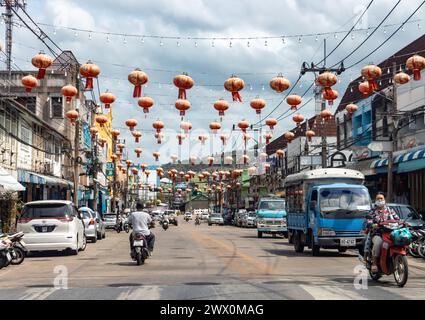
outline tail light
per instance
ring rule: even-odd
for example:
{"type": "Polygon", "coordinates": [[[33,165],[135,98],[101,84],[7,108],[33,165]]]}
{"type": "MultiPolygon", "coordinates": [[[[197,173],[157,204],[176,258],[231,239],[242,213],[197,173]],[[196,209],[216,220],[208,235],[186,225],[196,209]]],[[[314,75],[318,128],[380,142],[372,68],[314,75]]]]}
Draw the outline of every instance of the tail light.
{"type": "Polygon", "coordinates": [[[73,216],[71,216],[65,215],[67,216],[63,216],[54,218],[52,219],[56,219],[63,222],[69,222],[73,221],[73,216]]]}
{"type": "Polygon", "coordinates": [[[27,223],[31,221],[33,219],[31,218],[21,218],[17,221],[20,223],[27,223]]]}
{"type": "Polygon", "coordinates": [[[90,218],[89,225],[94,225],[94,221],[95,220],[91,219],[90,218]]]}
{"type": "Polygon", "coordinates": [[[136,234],[135,237],[136,240],[143,240],[144,238],[142,234],[136,234]]]}

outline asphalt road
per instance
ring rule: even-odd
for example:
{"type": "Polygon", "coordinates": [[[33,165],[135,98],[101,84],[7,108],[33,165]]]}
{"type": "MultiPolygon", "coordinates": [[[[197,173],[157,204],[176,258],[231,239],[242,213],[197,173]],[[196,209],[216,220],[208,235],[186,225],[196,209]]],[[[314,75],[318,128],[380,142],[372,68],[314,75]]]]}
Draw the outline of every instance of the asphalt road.
{"type": "Polygon", "coordinates": [[[128,234],[109,231],[106,239],[93,244],[89,243],[86,250],[77,256],[70,256],[60,253],[44,253],[29,257],[19,266],[13,266],[0,270],[0,300],[15,299],[41,300],[46,299],[176,299],[180,300],[187,299],[323,299],[327,300],[340,299],[425,299],[425,260],[409,259],[409,280],[405,288],[398,288],[395,284],[393,277],[383,277],[379,283],[368,281],[366,289],[357,290],[354,285],[356,267],[360,264],[355,251],[341,254],[331,250],[323,250],[320,257],[313,257],[308,249],[302,254],[297,254],[285,239],[268,237],[257,239],[255,229],[245,229],[226,226],[209,226],[204,223],[200,226],[180,220],[179,227],[171,226],[166,232],[158,227],[154,229],[157,239],[154,255],[142,266],[137,266],[129,257],[128,234]]]}

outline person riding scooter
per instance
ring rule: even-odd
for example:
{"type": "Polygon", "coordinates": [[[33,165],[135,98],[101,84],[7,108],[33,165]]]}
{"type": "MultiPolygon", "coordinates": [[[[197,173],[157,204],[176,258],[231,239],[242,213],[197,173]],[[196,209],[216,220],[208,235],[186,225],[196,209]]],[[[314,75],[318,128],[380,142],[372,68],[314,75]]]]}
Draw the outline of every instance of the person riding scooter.
{"type": "Polygon", "coordinates": [[[199,215],[196,215],[195,221],[195,225],[200,225],[200,220],[199,215]]]}
{"type": "Polygon", "coordinates": [[[152,218],[147,212],[143,211],[144,207],[142,202],[138,202],[136,206],[136,211],[131,213],[128,218],[128,223],[132,226],[133,230],[130,234],[129,240],[130,242],[130,248],[133,253],[133,237],[138,233],[142,233],[146,239],[149,250],[151,254],[154,248],[155,239],[155,235],[150,231],[150,227],[152,222],[152,218]]]}
{"type": "Polygon", "coordinates": [[[366,241],[365,248],[365,252],[368,252],[371,241],[373,245],[372,250],[372,266],[371,271],[374,273],[378,272],[378,266],[383,242],[382,237],[382,231],[380,227],[380,224],[386,221],[393,220],[399,220],[398,215],[391,209],[387,207],[384,193],[380,192],[376,195],[375,202],[375,207],[369,215],[371,219],[368,219],[367,224],[369,231],[366,241]]]}

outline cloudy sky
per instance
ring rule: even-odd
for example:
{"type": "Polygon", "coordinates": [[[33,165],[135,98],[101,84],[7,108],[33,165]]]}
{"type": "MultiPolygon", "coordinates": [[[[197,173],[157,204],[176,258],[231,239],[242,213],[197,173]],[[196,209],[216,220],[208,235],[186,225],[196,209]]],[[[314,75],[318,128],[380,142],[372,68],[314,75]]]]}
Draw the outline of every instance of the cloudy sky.
{"type": "MultiPolygon", "coordinates": [[[[152,151],[161,151],[161,162],[168,162],[170,153],[178,153],[176,134],[179,129],[180,118],[174,106],[178,91],[171,83],[177,73],[186,72],[195,80],[195,87],[186,93],[193,107],[187,113],[187,119],[193,123],[190,145],[187,138],[182,149],[182,157],[187,158],[189,154],[208,155],[212,136],[205,146],[201,146],[197,138],[199,134],[208,132],[208,123],[219,118],[212,105],[219,98],[231,99],[231,95],[223,90],[223,83],[232,73],[245,80],[245,88],[241,93],[245,103],[233,103],[223,119],[222,131],[230,134],[231,125],[243,119],[255,124],[259,118],[249,106],[249,101],[258,95],[268,101],[262,115],[267,116],[285,96],[269,89],[269,80],[280,72],[293,82],[297,80],[302,62],[319,62],[323,56],[323,39],[327,39],[329,53],[353,25],[370,0],[317,1],[307,0],[266,0],[260,1],[188,0],[184,1],[170,0],[89,0],[28,0],[27,11],[35,21],[45,24],[40,27],[63,49],[73,51],[81,64],[90,59],[103,69],[99,79],[101,91],[109,90],[117,96],[117,102],[113,105],[114,127],[122,128],[132,158],[136,161],[133,150],[136,144],[125,128],[125,120],[130,117],[136,118],[144,135],[140,144],[144,151],[141,161],[153,164],[152,151]],[[127,74],[137,66],[149,74],[149,82],[142,93],[152,97],[156,103],[146,120],[132,95],[132,87],[127,80],[127,74]],[[157,117],[166,123],[163,145],[156,145],[151,124],[157,117]],[[92,32],[74,31],[68,28],[86,29],[92,32]],[[119,33],[124,35],[107,35],[107,33],[119,33]],[[208,39],[194,41],[194,37],[208,39]],[[167,39],[174,36],[181,39],[167,39]]],[[[425,6],[418,11],[409,24],[362,64],[346,71],[341,77],[337,89],[342,96],[350,80],[358,77],[360,67],[367,63],[378,63],[422,35],[425,27],[425,6]]],[[[388,37],[414,10],[423,1],[415,0],[402,0],[380,29],[352,56],[344,63],[348,65],[361,59],[388,37]]],[[[15,63],[22,69],[31,69],[30,58],[40,50],[47,50],[26,28],[14,28],[14,40],[13,55],[15,63]]],[[[375,0],[362,20],[356,25],[356,29],[363,29],[377,26],[398,1],[394,0],[375,0]]],[[[357,30],[329,57],[328,65],[336,64],[367,37],[367,30],[357,30]]],[[[275,138],[293,127],[292,116],[280,121],[274,132],[275,138]]],[[[314,75],[306,74],[293,91],[301,95],[313,81],[314,75]]],[[[228,147],[243,148],[239,132],[233,132],[228,147]]],[[[306,117],[314,116],[314,101],[299,111],[306,117]]],[[[271,116],[278,117],[288,109],[287,103],[282,103],[271,116]]],[[[215,137],[213,152],[220,152],[219,139],[215,137]]],[[[307,102],[312,95],[309,91],[303,99],[307,102]]],[[[4,24],[0,30],[4,35],[4,24]]]]}

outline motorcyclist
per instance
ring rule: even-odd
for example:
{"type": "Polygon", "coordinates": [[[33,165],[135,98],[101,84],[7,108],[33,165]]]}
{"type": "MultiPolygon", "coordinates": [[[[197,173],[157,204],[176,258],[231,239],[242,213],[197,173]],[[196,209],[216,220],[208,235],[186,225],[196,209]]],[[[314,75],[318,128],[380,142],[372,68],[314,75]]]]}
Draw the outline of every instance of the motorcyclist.
{"type": "Polygon", "coordinates": [[[199,225],[200,223],[200,219],[198,214],[197,213],[195,220],[195,225],[199,225]]]}
{"type": "Polygon", "coordinates": [[[146,239],[149,251],[152,252],[154,248],[155,239],[155,235],[150,231],[149,227],[152,222],[152,218],[147,212],[143,211],[144,207],[142,202],[138,202],[136,206],[136,211],[131,213],[128,218],[128,223],[132,226],[133,230],[130,234],[130,239],[129,237],[131,253],[133,250],[133,241],[134,235],[138,233],[142,233],[146,239]]]}
{"type": "Polygon", "coordinates": [[[385,196],[383,192],[378,192],[375,198],[375,207],[370,213],[370,219],[367,220],[367,225],[370,231],[369,232],[366,241],[366,248],[365,252],[369,252],[368,251],[370,244],[370,239],[373,244],[372,251],[372,267],[371,271],[374,273],[378,272],[378,264],[380,256],[382,246],[383,242],[382,237],[382,231],[379,225],[384,222],[390,220],[399,220],[398,215],[391,209],[386,205],[385,196]]]}

